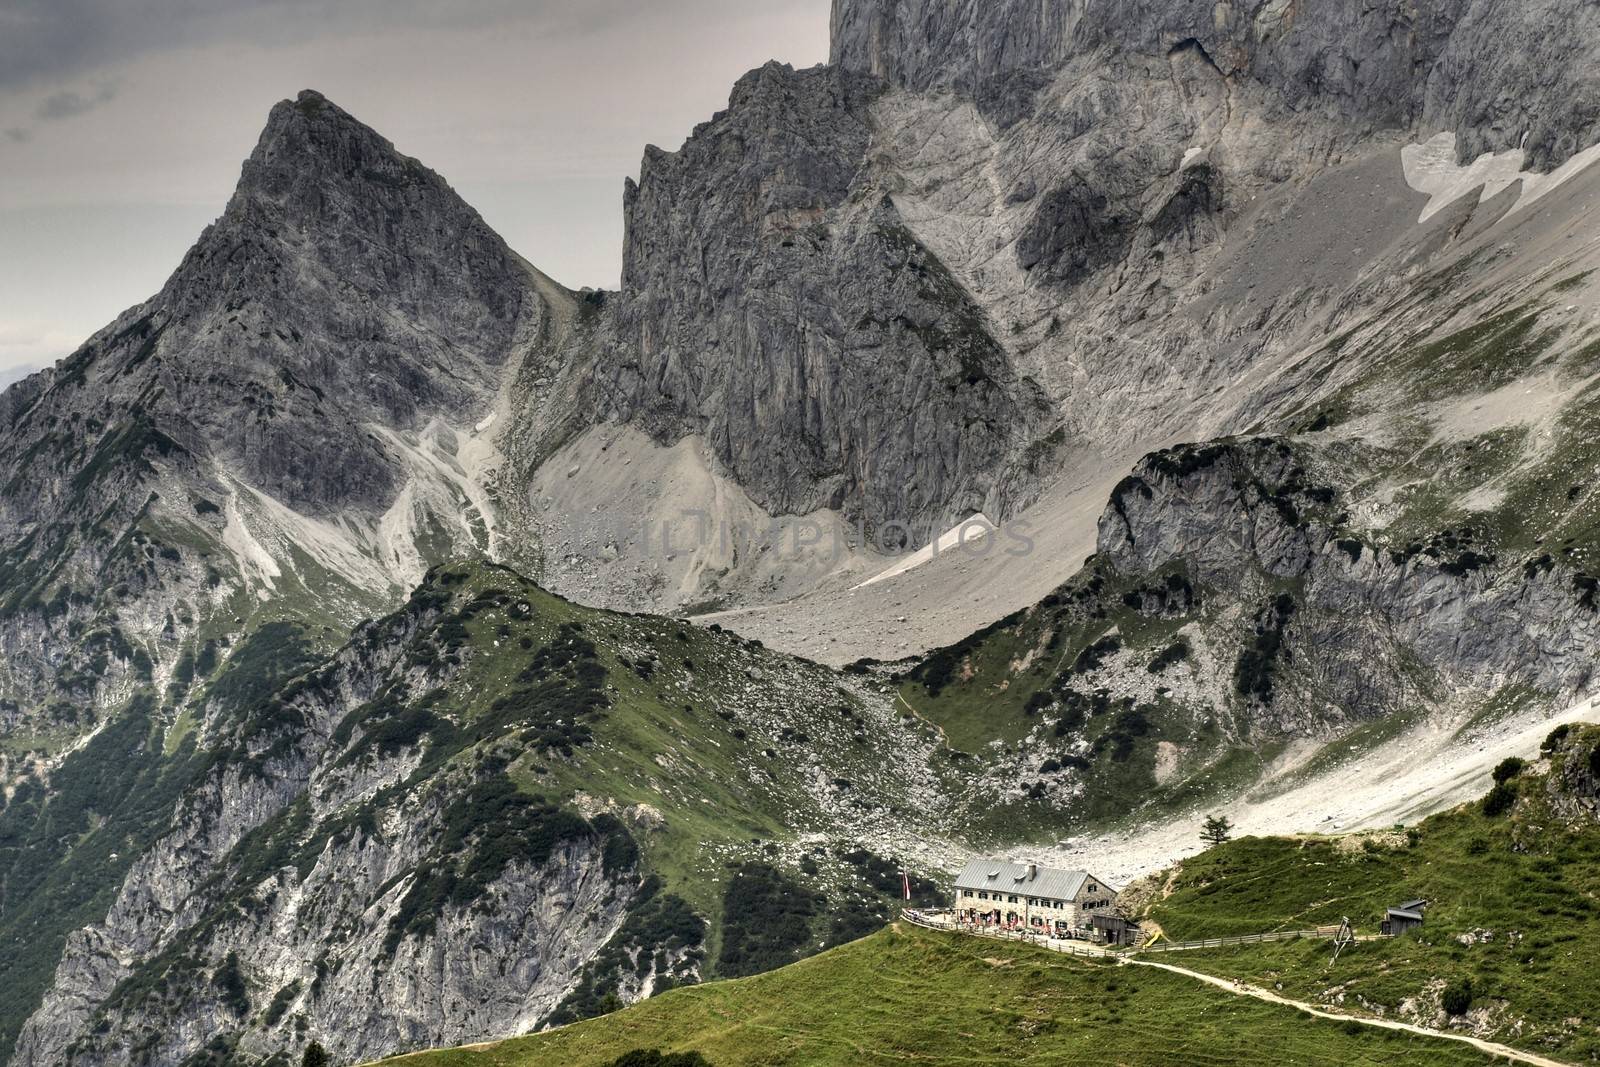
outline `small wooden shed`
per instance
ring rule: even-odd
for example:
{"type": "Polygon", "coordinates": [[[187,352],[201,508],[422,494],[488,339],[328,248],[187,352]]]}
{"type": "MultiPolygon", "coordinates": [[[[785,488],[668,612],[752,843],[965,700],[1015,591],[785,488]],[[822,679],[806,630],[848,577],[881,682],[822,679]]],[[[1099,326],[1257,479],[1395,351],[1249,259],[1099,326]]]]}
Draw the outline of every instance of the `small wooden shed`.
{"type": "Polygon", "coordinates": [[[1388,908],[1379,931],[1386,936],[1398,936],[1423,925],[1427,901],[1419,899],[1405,902],[1397,906],[1388,908]]]}

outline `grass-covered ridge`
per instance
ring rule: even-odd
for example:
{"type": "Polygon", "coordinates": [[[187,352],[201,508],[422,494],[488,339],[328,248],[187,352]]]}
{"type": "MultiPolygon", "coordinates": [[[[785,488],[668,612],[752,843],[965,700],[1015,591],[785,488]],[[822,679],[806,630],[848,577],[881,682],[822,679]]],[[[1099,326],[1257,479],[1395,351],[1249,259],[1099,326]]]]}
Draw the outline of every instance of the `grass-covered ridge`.
{"type": "Polygon", "coordinates": [[[543,1034],[480,1047],[419,1054],[388,1062],[414,1067],[606,1067],[632,1050],[697,1051],[714,1067],[885,1063],[1058,1065],[1076,1063],[1147,1065],[1193,1064],[1440,1065],[1488,1063],[1487,1057],[1443,1041],[1373,1032],[1310,1018],[1295,1010],[1240,998],[1176,975],[1080,960],[1032,948],[896,926],[832,951],[765,975],[678,990],[601,1019],[543,1034]]]}
{"type": "MultiPolygon", "coordinates": [[[[466,618],[448,611],[442,624],[462,659],[460,673],[427,710],[437,725],[418,726],[415,742],[427,746],[461,723],[505,722],[512,756],[507,773],[525,791],[577,809],[625,814],[645,827],[639,835],[645,866],[708,918],[720,915],[732,864],[748,859],[783,863],[793,875],[802,859],[793,842],[805,833],[825,842],[814,850],[827,886],[861,882],[845,859],[849,842],[889,824],[927,825],[913,790],[934,783],[923,728],[893,712],[884,696],[842,681],[828,669],[778,654],[732,635],[661,617],[606,612],[573,605],[506,569],[472,567],[451,595],[453,604],[483,602],[495,591],[509,599],[466,618]],[[577,645],[582,653],[570,668],[599,686],[531,729],[526,713],[542,705],[550,668],[577,645]]],[[[409,721],[408,703],[384,716],[382,723],[409,721]]]]}
{"type": "Polygon", "coordinates": [[[1423,930],[1391,941],[1363,943],[1348,949],[1331,969],[1326,943],[1294,942],[1183,954],[1184,965],[1281,989],[1286,995],[1356,1013],[1457,1028],[1578,1063],[1600,1058],[1600,989],[1593,980],[1600,953],[1600,825],[1593,816],[1600,799],[1600,729],[1559,730],[1548,745],[1547,768],[1505,765],[1482,801],[1429,819],[1413,829],[1353,838],[1251,838],[1233,841],[1186,862],[1166,883],[1150,913],[1169,937],[1180,940],[1339,923],[1347,915],[1362,933],[1375,933],[1385,908],[1418,898],[1430,901],[1423,930]],[[1464,1000],[1447,1004],[1449,990],[1464,1000]],[[1587,815],[1577,796],[1588,796],[1587,815]]]}

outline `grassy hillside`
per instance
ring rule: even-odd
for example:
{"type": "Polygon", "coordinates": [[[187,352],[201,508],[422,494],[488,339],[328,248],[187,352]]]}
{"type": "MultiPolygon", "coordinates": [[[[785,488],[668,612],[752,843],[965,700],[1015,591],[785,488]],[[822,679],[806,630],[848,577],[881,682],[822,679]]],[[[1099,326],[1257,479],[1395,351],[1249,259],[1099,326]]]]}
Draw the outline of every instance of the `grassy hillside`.
{"type": "MultiPolygon", "coordinates": [[[[1042,811],[1030,829],[1079,816],[1010,771],[1041,754],[1021,740],[959,755],[905,704],[954,726],[956,701],[977,710],[990,668],[1043,677],[1015,713],[1101,774],[1152,768],[1167,737],[1201,738],[1206,726],[1150,711],[1191,684],[1191,659],[1174,653],[1178,620],[1212,599],[1174,574],[1147,588],[1075,591],[987,634],[945,669],[928,663],[895,692],[871,675],[842,675],[706,626],[577,607],[502,566],[466,564],[435,570],[403,610],[354,634],[349,678],[318,658],[293,627],[264,628],[220,667],[197,668],[188,728],[141,726],[147,745],[173,745],[171,788],[135,828],[122,793],[97,787],[72,803],[86,830],[72,854],[86,863],[157,834],[177,792],[221,758],[259,765],[289,737],[331,782],[363,774],[372,783],[318,809],[308,791],[238,844],[215,876],[208,915],[119,985],[110,1013],[165,996],[180,1007],[208,977],[173,969],[225,942],[214,933],[250,914],[255,886],[277,871],[304,878],[319,855],[413,816],[412,798],[433,798],[444,814],[392,915],[356,901],[387,933],[357,964],[381,969],[405,939],[428,937],[440,902],[468,906],[516,855],[541,865],[540,839],[586,828],[607,842],[607,864],[650,886],[548,1021],[599,1020],[520,1044],[471,1063],[607,1063],[636,1046],[701,1050],[715,1063],[859,1062],[858,1047],[936,1063],[982,1058],[1054,1063],[1107,1055],[1122,1063],[1166,1063],[1177,1041],[1194,1062],[1244,1062],[1260,1046],[1309,1062],[1396,1062],[1435,1051],[1397,1038],[1351,1033],[1168,977],[1049,957],[1034,960],[909,932],[879,934],[842,952],[750,982],[668,993],[618,1013],[620,1002],[688,980],[753,976],[880,929],[899,886],[899,865],[929,873],[950,853],[985,840],[984,813],[1042,811]],[[1076,687],[1101,668],[1140,682],[1144,698],[1076,687]],[[301,707],[327,703],[330,735],[313,735],[301,707]]],[[[1175,937],[1309,925],[1348,914],[1370,927],[1383,907],[1417,895],[1442,901],[1432,932],[1495,931],[1478,946],[1442,940],[1436,953],[1364,945],[1335,984],[1310,973],[1318,950],[1289,944],[1243,957],[1254,976],[1310,998],[1357,993],[1389,1013],[1410,1000],[1421,1023],[1450,983],[1469,977],[1480,1029],[1502,1040],[1589,1050],[1594,1015],[1579,985],[1594,950],[1587,929],[1600,860],[1587,839],[1551,826],[1530,778],[1510,814],[1459,813],[1366,846],[1325,840],[1237,842],[1185,866],[1155,914],[1175,937]]],[[[13,871],[42,852],[17,832],[50,829],[66,794],[45,800],[18,794],[0,827],[13,871]]],[[[1,1006],[19,1019],[34,1003],[50,957],[28,957],[29,986],[1,1006]]],[[[259,1027],[293,1026],[299,1018],[267,1012],[259,1027]]]]}
{"type": "MultiPolygon", "coordinates": [[[[435,569],[400,612],[356,631],[350,649],[393,654],[354,673],[370,699],[338,705],[328,738],[309,741],[318,767],[299,771],[316,783],[234,847],[217,877],[208,918],[137,969],[125,986],[139,994],[162,987],[174,957],[203,952],[215,928],[250,910],[256,885],[289,865],[303,878],[326,851],[383,827],[445,815],[423,844],[434,853],[402,876],[405,892],[378,954],[356,965],[383,967],[402,941],[429,936],[438,907],[476,902],[514,858],[542,865],[550,853],[538,843],[593,832],[608,842],[607,867],[643,884],[619,934],[590,962],[550,1019],[563,1023],[606,1011],[644,988],[769,970],[881,928],[901,892],[901,867],[909,868],[914,899],[936,902],[935,865],[960,812],[934,802],[947,783],[930,728],[895,709],[883,686],[774,652],[727,632],[661,617],[592,610],[554,596],[509,568],[474,562],[435,569]],[[360,775],[367,785],[330,804],[331,782],[360,775]],[[540,823],[539,833],[507,819],[503,810],[540,823]]],[[[335,658],[278,687],[268,682],[237,700],[252,739],[240,752],[283,747],[263,734],[305,718],[286,711],[304,696],[347,692],[335,658]]],[[[229,675],[204,690],[214,697],[229,675]]]]}
{"type": "Polygon", "coordinates": [[[1582,1063],[1600,1059],[1600,988],[1593,979],[1600,952],[1600,828],[1562,807],[1560,778],[1600,759],[1600,730],[1573,731],[1554,746],[1548,775],[1526,771],[1510,779],[1483,802],[1431,818],[1412,830],[1357,838],[1249,839],[1237,840],[1184,863],[1151,913],[1171,938],[1181,939],[1336,923],[1347,914],[1362,933],[1374,933],[1385,908],[1416,897],[1431,901],[1423,930],[1392,941],[1362,943],[1346,951],[1332,968],[1326,943],[1294,942],[1181,955],[1183,965],[1282,989],[1287,995],[1352,1011],[1438,1026],[1468,1027],[1482,1036],[1582,1063]]]}
{"type": "MultiPolygon", "coordinates": [[[[1390,1018],[1484,1037],[1577,1063],[1600,1060],[1600,991],[1592,977],[1600,953],[1600,830],[1591,813],[1600,795],[1600,727],[1557,731],[1539,764],[1503,766],[1484,801],[1427,820],[1418,827],[1339,838],[1251,838],[1228,842],[1157,878],[1148,917],[1176,940],[1354,921],[1358,933],[1374,934],[1384,909],[1416,896],[1431,900],[1424,930],[1395,940],[1358,942],[1329,967],[1330,944],[1311,940],[1193,952],[1155,959],[1245,981],[1352,1015],[1390,1018]]],[[[938,1063],[1453,1063],[1479,1060],[1470,1049],[1307,1017],[1299,1011],[1240,998],[1168,972],[1069,958],[1034,949],[897,927],[767,975],[673,991],[617,1013],[557,1031],[474,1049],[426,1053],[399,1061],[413,1067],[604,1067],[635,1048],[700,1053],[714,1066],[888,1062],[938,1063]]]]}
{"type": "Polygon", "coordinates": [[[1033,949],[898,926],[764,976],[675,990],[619,1013],[549,1033],[471,1049],[424,1053],[386,1062],[421,1067],[605,1067],[632,1050],[699,1051],[713,1067],[886,1063],[1055,1065],[1074,1063],[1153,1065],[1189,1064],[1434,1065],[1485,1063],[1487,1058],[1445,1042],[1362,1030],[1310,1018],[1295,1010],[1239,998],[1179,976],[1143,969],[1121,969],[1033,949]]]}

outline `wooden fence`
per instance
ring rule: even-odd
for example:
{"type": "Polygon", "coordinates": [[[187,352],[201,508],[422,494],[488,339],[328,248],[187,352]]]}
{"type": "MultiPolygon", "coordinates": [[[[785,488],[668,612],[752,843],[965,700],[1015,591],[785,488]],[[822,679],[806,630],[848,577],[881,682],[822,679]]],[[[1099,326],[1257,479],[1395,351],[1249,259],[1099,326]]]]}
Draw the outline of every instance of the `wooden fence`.
{"type": "Polygon", "coordinates": [[[1337,936],[1341,928],[1337,926],[1326,926],[1316,928],[1223,937],[1219,938],[1180,942],[1160,941],[1140,946],[1132,951],[1139,953],[1185,951],[1300,939],[1331,939],[1337,936]]]}

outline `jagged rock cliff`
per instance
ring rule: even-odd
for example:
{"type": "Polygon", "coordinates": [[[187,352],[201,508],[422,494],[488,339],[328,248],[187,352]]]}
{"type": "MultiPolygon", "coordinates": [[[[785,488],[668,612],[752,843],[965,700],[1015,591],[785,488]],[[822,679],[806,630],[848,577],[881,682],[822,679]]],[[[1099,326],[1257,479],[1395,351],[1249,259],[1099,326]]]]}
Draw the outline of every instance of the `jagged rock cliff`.
{"type": "MultiPolygon", "coordinates": [[[[69,936],[48,993],[19,1035],[14,1063],[175,1063],[202,1050],[218,1057],[266,1057],[313,1037],[345,1059],[530,1028],[555,1010],[588,960],[617,932],[641,884],[634,838],[619,820],[591,823],[573,812],[521,795],[506,776],[503,729],[527,724],[502,714],[491,724],[461,720],[458,731],[426,709],[400,714],[407,703],[435,709],[471,654],[448,644],[441,659],[433,650],[462,626],[463,611],[441,636],[442,609],[457,607],[435,587],[398,614],[363,628],[341,652],[284,688],[242,706],[214,694],[194,708],[193,734],[176,742],[179,754],[207,753],[171,812],[169,829],[133,862],[106,916],[69,936]],[[444,728],[422,748],[416,743],[432,723],[444,728]]],[[[540,691],[577,709],[595,705],[595,679],[584,673],[582,657],[552,655],[540,691]]],[[[464,615],[529,616],[503,591],[474,599],[464,615]]]]}
{"type": "Polygon", "coordinates": [[[193,1056],[234,1063],[283,1062],[314,1039],[345,1060],[521,1032],[596,1013],[708,973],[747,974],[852,936],[886,916],[885,899],[899,892],[899,866],[872,849],[892,850],[919,870],[942,862],[949,815],[937,802],[942,784],[925,728],[902,720],[881,692],[726,635],[659,618],[613,615],[564,603],[502,566],[434,570],[401,611],[359,628],[334,655],[273,656],[283,630],[254,634],[139,758],[153,770],[149,797],[112,795],[100,747],[67,757],[48,791],[30,784],[0,812],[5,859],[31,861],[27,909],[0,912],[7,938],[29,940],[1,963],[3,1025],[16,1031],[15,1064],[178,1064],[193,1056]],[[18,856],[10,845],[85,807],[95,809],[83,844],[56,856],[37,843],[18,856]],[[739,877],[756,880],[755,900],[732,896],[739,877]],[[709,960],[708,915],[725,916],[709,960]],[[763,907],[786,912],[781,932],[763,907]]]}
{"type": "Polygon", "coordinates": [[[638,183],[628,183],[624,206],[627,231],[621,292],[593,296],[589,312],[598,319],[580,362],[583,381],[551,445],[598,419],[628,420],[667,446],[689,435],[700,437],[724,470],[773,515],[832,509],[877,526],[906,522],[921,538],[974,511],[1008,511],[1019,489],[1011,470],[1049,425],[1049,410],[1038,386],[1018,373],[997,337],[999,329],[909,228],[872,168],[872,104],[883,88],[877,80],[824,67],[802,72],[770,63],[737,83],[727,110],[699,128],[678,153],[648,149],[638,183]]]}
{"type": "Polygon", "coordinates": [[[1543,753],[1550,761],[1551,771],[1545,784],[1546,797],[1552,810],[1562,818],[1582,822],[1600,821],[1600,732],[1593,728],[1559,727],[1544,742],[1543,753]]]}
{"type": "Polygon", "coordinates": [[[1600,617],[1584,586],[1550,566],[1498,558],[1493,540],[1466,528],[1443,530],[1428,540],[1393,545],[1376,532],[1350,528],[1349,489],[1318,483],[1304,455],[1283,441],[1250,441],[1183,448],[1149,457],[1116,490],[1100,522],[1100,550],[1114,569],[1130,577],[1153,574],[1176,563],[1199,585],[1237,595],[1265,578],[1261,601],[1287,595],[1294,606],[1279,629],[1304,691],[1286,703],[1359,722],[1403,706],[1407,701],[1516,685],[1560,695],[1587,691],[1600,644],[1600,617]]]}
{"type": "MultiPolygon", "coordinates": [[[[109,427],[94,428],[94,408],[139,413],[200,478],[229,476],[309,514],[385,511],[404,482],[405,464],[396,447],[366,429],[374,424],[395,433],[420,432],[436,419],[471,425],[487,410],[504,365],[517,359],[537,335],[542,313],[524,265],[443,180],[313,91],[275,107],[222,217],[207,229],[159,295],[125,315],[56,368],[8,395],[7,467],[46,491],[5,497],[7,529],[48,520],[65,495],[60,488],[109,427]],[[57,435],[77,427],[87,438],[68,451],[57,435]]],[[[144,454],[130,449],[103,456],[103,465],[130,464],[144,454]]],[[[213,481],[208,488],[221,497],[228,487],[213,481]]]]}
{"type": "MultiPolygon", "coordinates": [[[[592,295],[574,337],[560,404],[532,426],[520,477],[606,418],[632,423],[664,447],[690,440],[768,515],[839,512],[873,527],[908,521],[919,542],[976,510],[1003,520],[1048,497],[1049,488],[1174,442],[1243,431],[1285,414],[1285,372],[1323,369],[1305,358],[1327,337],[1386,305],[1403,274],[1456,253],[1446,226],[1418,227],[1429,189],[1471,180],[1437,164],[1499,151],[1495,173],[1546,172],[1591,147],[1600,82],[1575,43],[1597,17],[1581,3],[1388,6],[1174,3],[841,3],[834,5],[833,65],[806,73],[770,66],[743,79],[724,111],[672,155],[651,150],[627,199],[627,265],[620,293],[592,295]],[[1442,134],[1454,140],[1417,167],[1400,166],[1401,148],[1442,134]]],[[[549,562],[546,580],[577,595],[615,596],[595,571],[651,570],[652,561],[607,544],[620,561],[549,562]]],[[[632,601],[670,607],[709,600],[706,580],[657,564],[659,579],[630,582],[632,601]]],[[[706,564],[738,598],[760,597],[725,557],[706,564]]],[[[591,449],[576,445],[561,463],[582,486],[591,449]]],[[[583,554],[582,537],[556,536],[564,555],[583,554]]]]}

